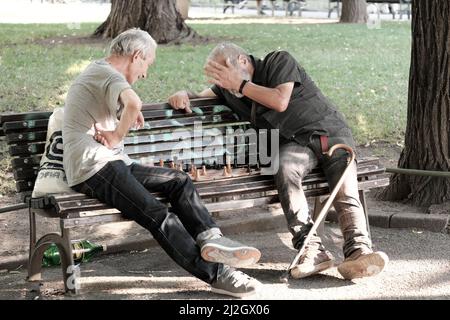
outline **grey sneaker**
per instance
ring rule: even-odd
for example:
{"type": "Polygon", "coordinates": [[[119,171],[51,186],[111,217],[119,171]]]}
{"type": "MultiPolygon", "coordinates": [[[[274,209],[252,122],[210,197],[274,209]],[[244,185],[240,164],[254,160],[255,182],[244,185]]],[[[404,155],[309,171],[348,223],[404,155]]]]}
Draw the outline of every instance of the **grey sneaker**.
{"type": "Polygon", "coordinates": [[[291,276],[296,279],[304,278],[313,275],[330,268],[334,266],[334,258],[330,252],[328,251],[312,247],[307,247],[304,252],[302,256],[301,256],[297,265],[291,269],[291,276]]]}
{"type": "Polygon", "coordinates": [[[365,277],[373,276],[379,273],[384,269],[387,264],[389,260],[388,256],[383,252],[379,252],[365,251],[358,249],[343,261],[338,267],[338,271],[344,278],[348,280],[365,277]]]}
{"type": "Polygon", "coordinates": [[[222,266],[218,273],[217,278],[211,285],[211,291],[216,293],[228,295],[239,298],[246,297],[255,294],[261,285],[261,283],[255,279],[240,271],[238,271],[226,265],[222,265],[222,266]]]}
{"type": "Polygon", "coordinates": [[[221,237],[219,238],[205,241],[201,246],[201,256],[206,261],[220,263],[239,268],[251,265],[259,261],[261,254],[259,250],[253,247],[247,246],[235,241],[229,239],[225,237],[221,237]]]}

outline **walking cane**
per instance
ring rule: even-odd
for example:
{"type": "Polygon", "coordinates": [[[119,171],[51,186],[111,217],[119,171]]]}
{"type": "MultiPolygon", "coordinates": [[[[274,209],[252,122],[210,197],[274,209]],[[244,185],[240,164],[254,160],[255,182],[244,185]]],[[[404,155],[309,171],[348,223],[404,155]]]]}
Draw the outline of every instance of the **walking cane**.
{"type": "Polygon", "coordinates": [[[338,182],[315,221],[302,245],[294,259],[280,279],[282,282],[287,283],[289,278],[291,269],[298,263],[298,261],[305,250],[306,246],[317,229],[321,222],[326,216],[330,207],[343,183],[346,175],[349,170],[350,166],[355,160],[355,154],[351,147],[344,144],[336,144],[326,153],[330,158],[337,149],[343,149],[347,151],[350,155],[350,160],[349,160],[346,168],[338,182]]]}

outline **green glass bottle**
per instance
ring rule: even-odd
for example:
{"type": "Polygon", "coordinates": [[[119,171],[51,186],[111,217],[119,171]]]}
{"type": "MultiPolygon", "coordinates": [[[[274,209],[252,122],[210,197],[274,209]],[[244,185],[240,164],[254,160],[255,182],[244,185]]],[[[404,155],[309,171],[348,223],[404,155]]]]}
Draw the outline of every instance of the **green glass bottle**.
{"type": "MultiPolygon", "coordinates": [[[[105,250],[107,246],[94,244],[87,240],[73,240],[72,243],[72,248],[74,263],[78,264],[84,262],[88,262],[96,254],[105,250]]],[[[60,265],[61,261],[58,249],[56,245],[52,244],[44,253],[42,264],[43,267],[47,267],[60,265]]]]}

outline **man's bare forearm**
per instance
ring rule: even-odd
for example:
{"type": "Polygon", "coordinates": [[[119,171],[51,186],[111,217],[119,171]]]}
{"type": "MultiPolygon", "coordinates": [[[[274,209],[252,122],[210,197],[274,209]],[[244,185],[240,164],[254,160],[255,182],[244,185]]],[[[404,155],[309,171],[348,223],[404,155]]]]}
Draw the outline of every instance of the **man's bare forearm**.
{"type": "Polygon", "coordinates": [[[129,130],[134,124],[139,113],[141,108],[142,107],[138,105],[136,106],[125,106],[125,107],[122,113],[121,118],[115,132],[118,138],[121,140],[126,136],[129,130]]]}
{"type": "Polygon", "coordinates": [[[216,94],[209,88],[208,88],[198,93],[196,93],[192,91],[186,91],[188,95],[189,99],[204,98],[212,98],[216,97],[216,94]]]}
{"type": "Polygon", "coordinates": [[[192,91],[186,90],[188,91],[186,91],[189,98],[189,99],[193,99],[200,98],[200,95],[199,94],[192,91]]]}

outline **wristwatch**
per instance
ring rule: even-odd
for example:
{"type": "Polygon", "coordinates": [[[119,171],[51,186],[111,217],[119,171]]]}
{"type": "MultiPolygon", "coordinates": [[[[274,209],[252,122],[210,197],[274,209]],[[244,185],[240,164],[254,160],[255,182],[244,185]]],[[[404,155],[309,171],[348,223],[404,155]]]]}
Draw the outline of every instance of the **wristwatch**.
{"type": "Polygon", "coordinates": [[[243,80],[240,86],[239,91],[240,94],[243,94],[243,92],[242,92],[245,86],[249,80],[243,80]]]}

